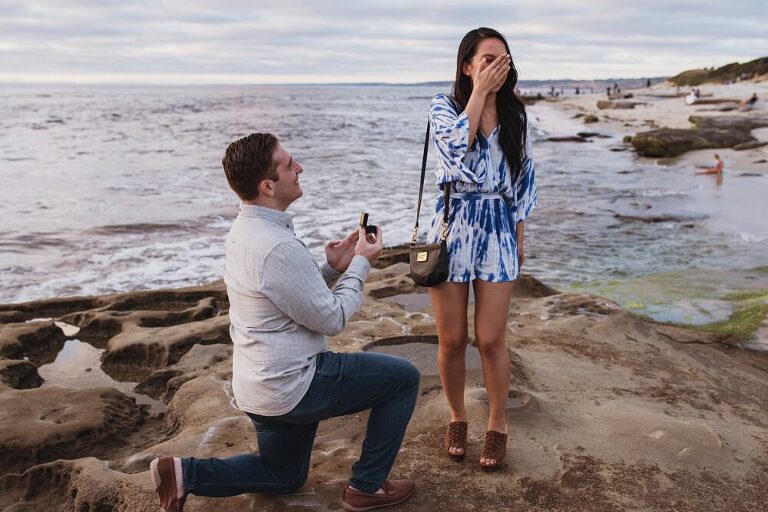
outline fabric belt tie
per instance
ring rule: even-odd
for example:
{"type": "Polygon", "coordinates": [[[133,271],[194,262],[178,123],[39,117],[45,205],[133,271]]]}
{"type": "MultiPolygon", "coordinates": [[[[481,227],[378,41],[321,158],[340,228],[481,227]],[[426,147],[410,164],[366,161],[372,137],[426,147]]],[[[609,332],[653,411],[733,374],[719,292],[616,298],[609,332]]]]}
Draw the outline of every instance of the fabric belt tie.
{"type": "Polygon", "coordinates": [[[451,192],[451,198],[455,198],[467,200],[486,200],[503,199],[502,195],[498,193],[474,192],[451,192]]]}

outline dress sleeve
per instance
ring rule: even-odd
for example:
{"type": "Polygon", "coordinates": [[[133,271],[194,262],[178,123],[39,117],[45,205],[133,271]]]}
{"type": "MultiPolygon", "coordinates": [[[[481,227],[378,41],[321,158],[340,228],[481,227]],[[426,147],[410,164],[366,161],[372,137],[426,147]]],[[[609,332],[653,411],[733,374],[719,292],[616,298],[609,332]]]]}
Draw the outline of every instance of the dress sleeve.
{"type": "Polygon", "coordinates": [[[515,225],[519,222],[524,221],[538,204],[538,199],[535,172],[535,165],[532,153],[532,142],[528,125],[526,128],[526,139],[525,148],[523,156],[521,170],[514,184],[514,193],[513,200],[511,204],[515,225]]]}
{"type": "Polygon", "coordinates": [[[438,185],[454,181],[479,184],[484,183],[486,178],[485,167],[480,165],[477,171],[470,169],[465,165],[464,160],[468,152],[469,126],[469,119],[465,111],[458,115],[456,107],[446,94],[437,94],[432,101],[430,109],[430,123],[433,135],[433,139],[438,161],[437,169],[435,173],[438,179],[438,185]]]}

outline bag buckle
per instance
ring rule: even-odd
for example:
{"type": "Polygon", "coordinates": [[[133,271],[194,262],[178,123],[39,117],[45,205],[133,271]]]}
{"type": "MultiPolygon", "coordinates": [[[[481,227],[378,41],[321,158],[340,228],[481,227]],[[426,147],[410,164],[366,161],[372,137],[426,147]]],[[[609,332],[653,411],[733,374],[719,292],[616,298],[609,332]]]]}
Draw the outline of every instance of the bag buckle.
{"type": "Polygon", "coordinates": [[[427,261],[428,257],[428,252],[426,251],[421,251],[423,252],[418,252],[417,255],[416,261],[419,262],[423,262],[427,261]]]}

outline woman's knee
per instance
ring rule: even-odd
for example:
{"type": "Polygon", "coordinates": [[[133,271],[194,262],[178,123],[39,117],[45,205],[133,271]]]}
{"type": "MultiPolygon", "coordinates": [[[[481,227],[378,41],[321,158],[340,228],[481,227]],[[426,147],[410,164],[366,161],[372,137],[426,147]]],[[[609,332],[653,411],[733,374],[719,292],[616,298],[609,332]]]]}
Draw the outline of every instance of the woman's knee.
{"type": "Polygon", "coordinates": [[[507,351],[504,338],[492,338],[476,337],[476,345],[480,354],[483,359],[491,359],[503,356],[507,357],[507,351]]]}
{"type": "Polygon", "coordinates": [[[439,349],[445,354],[451,356],[462,356],[465,354],[468,344],[468,340],[466,336],[447,336],[439,339],[439,349]]]}

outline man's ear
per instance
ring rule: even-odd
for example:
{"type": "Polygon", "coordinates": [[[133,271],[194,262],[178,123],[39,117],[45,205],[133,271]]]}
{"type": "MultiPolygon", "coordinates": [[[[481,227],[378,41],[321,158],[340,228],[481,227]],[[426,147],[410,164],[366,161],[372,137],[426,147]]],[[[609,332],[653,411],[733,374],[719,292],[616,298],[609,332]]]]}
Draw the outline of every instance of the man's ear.
{"type": "Polygon", "coordinates": [[[274,182],[265,179],[260,182],[258,186],[259,194],[268,197],[274,196],[274,182]]]}

